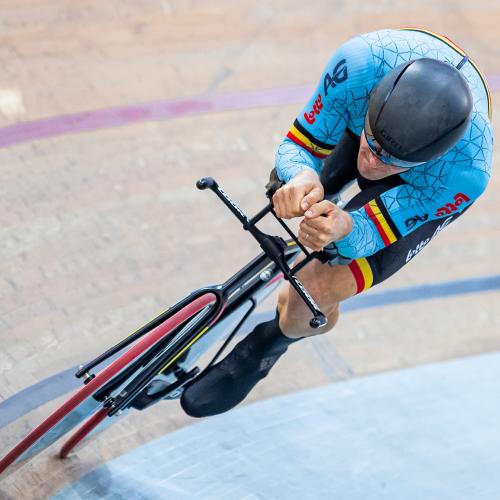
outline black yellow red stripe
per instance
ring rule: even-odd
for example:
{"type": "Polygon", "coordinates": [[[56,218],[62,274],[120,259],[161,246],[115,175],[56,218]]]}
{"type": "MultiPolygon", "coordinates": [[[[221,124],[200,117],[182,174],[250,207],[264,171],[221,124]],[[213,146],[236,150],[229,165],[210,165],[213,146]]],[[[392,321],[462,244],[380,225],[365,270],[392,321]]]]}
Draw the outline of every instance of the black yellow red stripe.
{"type": "Polygon", "coordinates": [[[369,263],[366,258],[359,258],[352,261],[348,266],[353,274],[356,282],[357,288],[356,295],[363,291],[369,288],[373,285],[373,273],[369,263]]]}
{"type": "Polygon", "coordinates": [[[314,138],[296,119],[288,132],[287,137],[295,143],[307,150],[314,156],[320,159],[326,158],[333,150],[335,146],[327,144],[314,138]]]}
{"type": "MultiPolygon", "coordinates": [[[[414,31],[423,33],[427,34],[444,42],[462,56],[467,56],[466,52],[459,46],[447,37],[443,35],[424,29],[416,27],[404,27],[400,30],[410,31],[414,31]]],[[[481,79],[487,95],[488,105],[488,115],[491,121],[492,115],[492,109],[491,94],[488,85],[484,76],[482,72],[474,61],[469,58],[469,61],[475,69],[481,79]]]]}
{"type": "Polygon", "coordinates": [[[387,246],[393,243],[401,236],[397,228],[390,217],[381,200],[379,198],[372,200],[364,206],[364,210],[370,219],[374,224],[383,241],[385,246],[387,246]]]}

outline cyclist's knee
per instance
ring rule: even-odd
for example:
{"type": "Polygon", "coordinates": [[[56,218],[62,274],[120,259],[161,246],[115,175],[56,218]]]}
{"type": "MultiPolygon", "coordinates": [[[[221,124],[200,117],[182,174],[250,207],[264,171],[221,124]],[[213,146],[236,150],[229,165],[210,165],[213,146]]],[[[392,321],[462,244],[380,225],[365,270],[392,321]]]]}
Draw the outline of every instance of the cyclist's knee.
{"type": "Polygon", "coordinates": [[[311,328],[309,322],[312,317],[312,314],[309,310],[305,311],[299,311],[290,306],[288,304],[280,310],[280,319],[279,323],[281,331],[287,336],[293,338],[314,336],[315,335],[326,333],[333,329],[339,318],[339,307],[337,303],[331,306],[328,311],[323,307],[322,310],[328,320],[327,324],[323,327],[315,329],[311,328]]]}
{"type": "Polygon", "coordinates": [[[328,325],[320,329],[310,329],[309,322],[312,314],[298,294],[289,285],[281,291],[278,301],[278,310],[280,314],[280,326],[285,335],[296,337],[301,336],[309,336],[327,332],[335,326],[339,316],[339,303],[346,298],[356,294],[356,282],[351,272],[347,266],[340,266],[332,267],[318,263],[310,264],[299,273],[299,278],[303,283],[328,319],[328,325]]]}
{"type": "MultiPolygon", "coordinates": [[[[354,295],[357,289],[356,281],[351,271],[348,266],[329,266],[318,261],[314,261],[298,273],[298,277],[319,305],[327,309],[354,295]]],[[[305,305],[294,289],[289,286],[288,303],[305,305]]]]}

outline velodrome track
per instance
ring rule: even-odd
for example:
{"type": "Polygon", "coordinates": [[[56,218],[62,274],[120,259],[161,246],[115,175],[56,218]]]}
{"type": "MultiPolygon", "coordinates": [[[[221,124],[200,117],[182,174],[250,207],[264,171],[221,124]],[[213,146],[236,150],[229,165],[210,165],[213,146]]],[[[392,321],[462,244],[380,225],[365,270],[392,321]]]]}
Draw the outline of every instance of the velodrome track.
{"type": "MultiPolygon", "coordinates": [[[[264,204],[262,187],[272,166],[274,151],[334,47],[356,33],[389,26],[418,25],[443,33],[467,49],[485,72],[493,94],[493,124],[496,129],[500,83],[498,19],[500,8],[495,2],[414,2],[410,7],[401,2],[354,5],[342,2],[273,2],[137,2],[3,1],[0,22],[5,42],[0,49],[3,71],[0,77],[0,138],[2,166],[1,319],[3,347],[0,353],[0,450],[6,450],[57,405],[70,387],[69,369],[98,353],[193,288],[223,280],[257,253],[257,248],[214,198],[193,188],[196,178],[211,174],[251,214],[264,204]]],[[[290,400],[274,399],[195,426],[172,402],[125,419],[67,461],[54,460],[54,448],[0,483],[4,498],[48,498],[68,486],[67,495],[81,491],[80,478],[92,478],[98,486],[105,469],[112,475],[107,484],[116,485],[112,476],[124,463],[133,464],[141,450],[154,450],[167,462],[163,449],[192,439],[198,467],[208,466],[210,454],[202,454],[200,442],[218,426],[257,415],[271,415],[286,404],[286,416],[292,418],[295,406],[332,398],[331,406],[320,404],[313,423],[332,439],[332,422],[319,414],[327,413],[352,438],[361,426],[369,435],[368,415],[401,417],[416,399],[438,420],[448,421],[460,410],[450,402],[457,384],[464,388],[463,406],[469,410],[450,432],[468,431],[466,448],[454,448],[456,461],[441,470],[459,492],[480,481],[486,487],[472,491],[479,498],[498,498],[489,468],[499,457],[480,462],[483,443],[498,451],[490,418],[498,410],[491,401],[496,355],[469,357],[499,351],[499,194],[498,159],[494,156],[494,172],[488,191],[462,219],[450,227],[400,273],[369,295],[386,297],[377,304],[348,306],[335,333],[296,346],[251,396],[249,403],[290,393],[290,400]],[[376,393],[380,404],[363,408],[358,428],[348,418],[359,407],[341,395],[350,389],[362,399],[366,391],[376,393]],[[460,478],[465,452],[484,466],[460,478]],[[437,362],[427,371],[398,370],[437,362]],[[425,372],[431,381],[445,381],[422,386],[418,378],[425,372]],[[456,358],[466,358],[462,364],[438,364],[456,358]],[[414,384],[414,400],[403,399],[414,384]],[[390,406],[399,393],[402,403],[390,406]],[[294,393],[314,387],[314,392],[294,393]]],[[[244,493],[278,498],[259,471],[247,468],[246,478],[225,493],[217,474],[208,474],[202,486],[191,476],[192,496],[212,485],[214,498],[244,498],[244,493]]],[[[381,477],[385,474],[360,459],[371,449],[359,447],[359,454],[344,452],[345,467],[381,477]]],[[[427,430],[419,412],[398,428],[397,443],[403,449],[411,429],[427,430]]],[[[270,462],[295,447],[286,439],[265,454],[270,462]]],[[[307,483],[310,494],[325,492],[319,470],[316,483],[307,483]]],[[[363,492],[371,484],[361,472],[353,477],[363,492]]],[[[324,439],[325,452],[308,455],[326,459],[335,442],[324,439]]],[[[402,478],[415,468],[410,458],[399,469],[402,478]]],[[[301,427],[307,440],[307,413],[301,412],[301,427]]],[[[444,457],[430,453],[438,466],[444,457]]],[[[233,447],[240,447],[235,426],[233,447]]],[[[301,441],[297,427],[290,438],[301,441]]]]}

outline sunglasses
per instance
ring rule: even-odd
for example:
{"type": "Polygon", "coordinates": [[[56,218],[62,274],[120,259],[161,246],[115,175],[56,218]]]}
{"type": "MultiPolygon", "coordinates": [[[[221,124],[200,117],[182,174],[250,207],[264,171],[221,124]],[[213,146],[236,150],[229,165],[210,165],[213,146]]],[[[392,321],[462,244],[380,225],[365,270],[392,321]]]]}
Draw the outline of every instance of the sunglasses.
{"type": "Polygon", "coordinates": [[[426,162],[414,162],[402,160],[390,154],[384,150],[378,143],[374,137],[370,126],[367,113],[365,119],[365,123],[364,132],[367,143],[370,150],[381,162],[394,166],[404,168],[409,168],[421,165],[426,162]]]}

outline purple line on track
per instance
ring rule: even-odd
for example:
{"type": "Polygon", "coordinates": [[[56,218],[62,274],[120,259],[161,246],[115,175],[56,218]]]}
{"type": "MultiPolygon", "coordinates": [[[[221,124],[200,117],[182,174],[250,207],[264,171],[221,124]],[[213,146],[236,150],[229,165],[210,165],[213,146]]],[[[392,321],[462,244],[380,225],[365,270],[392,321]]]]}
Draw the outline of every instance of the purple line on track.
{"type": "Polygon", "coordinates": [[[18,144],[65,134],[94,131],[99,129],[119,127],[124,125],[149,121],[159,121],[195,115],[232,110],[282,105],[305,101],[313,90],[313,86],[299,86],[297,87],[283,88],[237,93],[203,96],[192,98],[158,101],[120,107],[108,108],[36,120],[7,126],[0,129],[0,148],[4,148],[18,144]]]}
{"type": "MultiPolygon", "coordinates": [[[[5,148],[18,144],[65,134],[94,131],[99,129],[112,128],[130,124],[151,121],[160,121],[178,118],[186,116],[233,110],[292,104],[305,102],[314,88],[311,84],[310,85],[226,94],[218,94],[190,98],[156,101],[133,105],[101,109],[35,120],[11,125],[0,128],[0,148],[5,148]]],[[[500,74],[493,74],[487,78],[491,91],[500,91],[500,74]]]]}

